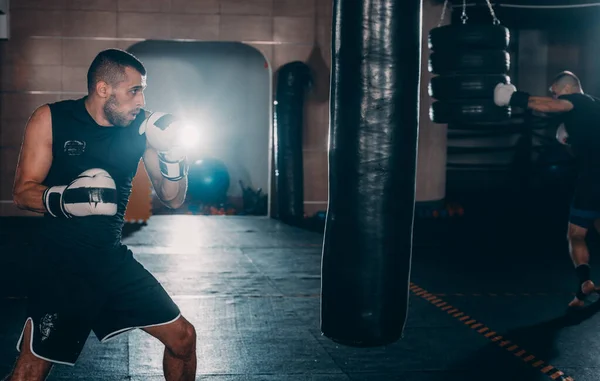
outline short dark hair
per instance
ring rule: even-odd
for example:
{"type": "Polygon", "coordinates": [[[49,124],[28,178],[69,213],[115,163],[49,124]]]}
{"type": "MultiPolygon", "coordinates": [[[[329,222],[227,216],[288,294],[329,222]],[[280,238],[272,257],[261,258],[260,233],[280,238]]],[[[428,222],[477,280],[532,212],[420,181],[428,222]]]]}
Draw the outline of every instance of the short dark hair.
{"type": "Polygon", "coordinates": [[[87,79],[88,92],[91,94],[99,81],[104,81],[112,86],[116,85],[123,80],[126,67],[130,67],[139,72],[142,76],[146,76],[146,70],[142,62],[130,53],[119,49],[107,49],[99,53],[92,62],[88,70],[87,79]]]}
{"type": "Polygon", "coordinates": [[[573,73],[569,71],[562,71],[555,76],[551,84],[555,84],[562,88],[566,85],[570,85],[574,87],[581,88],[581,83],[578,77],[573,73]]]}

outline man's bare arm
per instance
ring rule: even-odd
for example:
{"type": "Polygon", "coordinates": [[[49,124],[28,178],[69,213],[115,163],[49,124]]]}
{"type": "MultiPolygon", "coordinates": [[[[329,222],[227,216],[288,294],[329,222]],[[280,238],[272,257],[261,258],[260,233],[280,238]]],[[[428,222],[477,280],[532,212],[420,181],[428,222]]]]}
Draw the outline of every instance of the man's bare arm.
{"type": "Polygon", "coordinates": [[[46,177],[50,169],[52,161],[52,127],[50,107],[47,104],[38,108],[32,115],[27,123],[21,148],[16,170],[15,180],[13,188],[13,199],[16,205],[21,209],[27,210],[40,213],[44,213],[46,209],[43,203],[43,194],[47,187],[42,184],[46,177]]]}
{"type": "Polygon", "coordinates": [[[539,112],[550,113],[556,113],[567,112],[573,109],[573,104],[567,100],[561,99],[556,99],[548,97],[541,97],[531,96],[528,100],[528,108],[539,112]]]}

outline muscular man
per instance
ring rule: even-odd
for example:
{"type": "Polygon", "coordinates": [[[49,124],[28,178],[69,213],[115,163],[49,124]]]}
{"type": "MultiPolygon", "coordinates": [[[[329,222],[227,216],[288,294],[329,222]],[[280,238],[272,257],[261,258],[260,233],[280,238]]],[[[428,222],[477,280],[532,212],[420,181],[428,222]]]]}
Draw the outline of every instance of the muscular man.
{"type": "Polygon", "coordinates": [[[585,238],[589,228],[593,226],[600,231],[600,99],[584,93],[579,79],[575,74],[565,71],[555,77],[550,88],[553,97],[537,97],[521,91],[517,91],[513,85],[497,84],[494,95],[497,106],[511,106],[534,110],[546,113],[560,113],[568,139],[568,144],[577,164],[578,177],[570,210],[567,236],[571,256],[579,282],[577,295],[569,304],[570,308],[584,306],[585,297],[597,289],[590,277],[589,253],[585,238]]]}
{"type": "Polygon", "coordinates": [[[121,233],[133,179],[141,157],[158,196],[168,207],[177,208],[183,204],[187,187],[186,168],[182,160],[164,160],[168,153],[163,146],[160,153],[148,143],[147,135],[164,133],[177,126],[165,124],[156,129],[146,123],[148,113],[143,110],[146,71],[141,62],[125,51],[110,49],[97,54],[88,71],[88,95],[80,99],[57,102],[40,106],[32,115],[27,124],[16,172],[13,194],[15,203],[23,209],[44,214],[43,227],[39,236],[31,273],[27,277],[30,287],[27,318],[16,348],[20,353],[8,381],[30,381],[45,380],[53,364],[74,365],[91,331],[102,343],[134,328],[142,329],[164,343],[164,374],[167,380],[194,380],[196,371],[195,329],[181,314],[178,307],[159,283],[132,255],[131,251],[121,243],[121,233]]]}

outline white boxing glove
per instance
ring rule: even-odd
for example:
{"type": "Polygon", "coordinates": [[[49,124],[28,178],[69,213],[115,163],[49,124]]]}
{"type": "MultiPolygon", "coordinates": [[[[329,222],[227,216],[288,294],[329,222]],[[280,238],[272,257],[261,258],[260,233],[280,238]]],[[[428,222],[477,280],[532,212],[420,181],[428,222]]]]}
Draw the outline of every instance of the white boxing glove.
{"type": "Polygon", "coordinates": [[[497,106],[504,107],[509,105],[513,95],[517,90],[515,86],[511,84],[498,83],[494,90],[494,101],[497,106]]]}
{"type": "Polygon", "coordinates": [[[176,181],[181,179],[187,175],[188,167],[184,148],[181,146],[183,127],[178,119],[173,114],[158,112],[154,112],[141,124],[140,131],[145,132],[148,144],[154,148],[158,154],[160,170],[162,175],[167,179],[172,181],[176,181]]]}
{"type": "Polygon", "coordinates": [[[560,144],[569,146],[569,136],[563,123],[558,128],[556,132],[556,139],[560,144]]]}
{"type": "Polygon", "coordinates": [[[94,168],[84,171],[74,180],[68,185],[48,187],[43,194],[43,201],[46,209],[51,216],[55,217],[64,218],[81,217],[93,215],[104,215],[111,216],[117,214],[117,194],[116,185],[112,177],[103,169],[94,168]]]}

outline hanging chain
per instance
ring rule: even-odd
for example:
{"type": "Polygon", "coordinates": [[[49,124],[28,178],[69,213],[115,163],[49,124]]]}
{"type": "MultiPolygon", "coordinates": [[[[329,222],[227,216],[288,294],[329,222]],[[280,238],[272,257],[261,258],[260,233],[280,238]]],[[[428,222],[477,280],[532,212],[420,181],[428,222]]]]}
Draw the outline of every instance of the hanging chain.
{"type": "Polygon", "coordinates": [[[493,19],[493,24],[495,25],[499,25],[500,23],[499,19],[497,18],[492,6],[490,0],[486,0],[487,5],[490,11],[491,15],[493,19]]]}
{"type": "MultiPolygon", "coordinates": [[[[500,21],[497,17],[490,1],[491,0],[486,0],[486,3],[489,9],[491,15],[493,19],[493,25],[499,25],[500,21]]],[[[449,0],[445,0],[443,6],[441,17],[439,22],[437,26],[440,27],[444,21],[448,5],[449,0]]],[[[466,10],[467,5],[466,4],[466,0],[463,0],[461,20],[463,24],[466,24],[468,18],[466,10]]]]}
{"type": "Polygon", "coordinates": [[[445,15],[447,10],[448,0],[445,0],[443,6],[441,17],[441,18],[437,26],[440,27],[442,24],[445,18],[445,15]]]}

